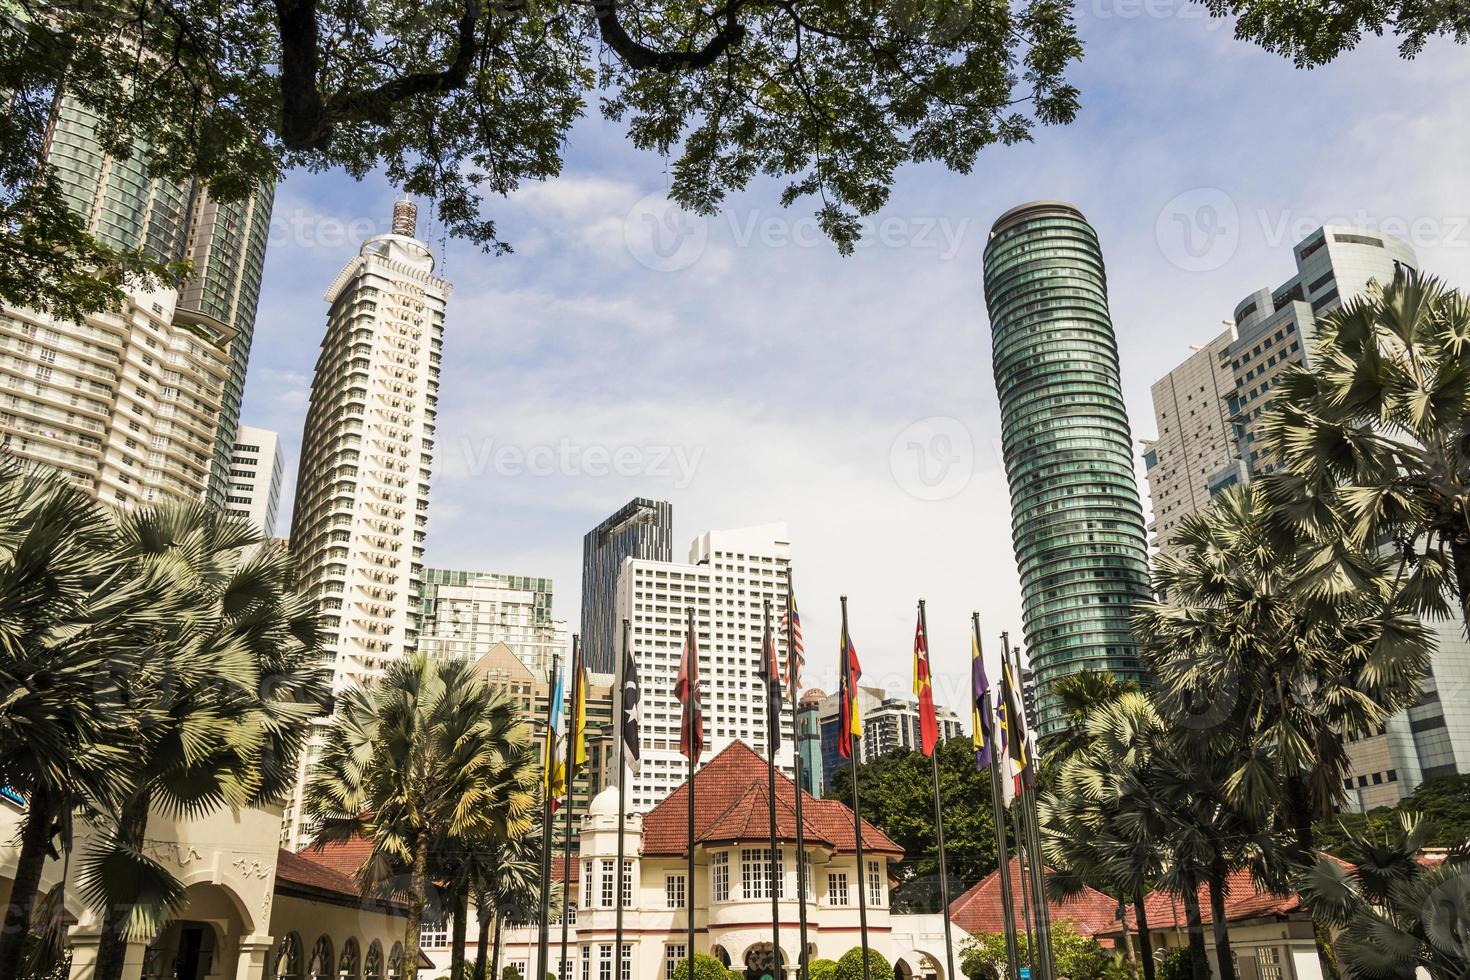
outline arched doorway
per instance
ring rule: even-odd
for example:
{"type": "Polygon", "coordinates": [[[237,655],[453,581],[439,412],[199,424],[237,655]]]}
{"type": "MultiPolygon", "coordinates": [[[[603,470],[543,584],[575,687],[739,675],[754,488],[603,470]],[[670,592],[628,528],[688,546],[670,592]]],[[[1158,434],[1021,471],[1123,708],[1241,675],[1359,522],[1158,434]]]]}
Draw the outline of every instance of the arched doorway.
{"type": "Polygon", "coordinates": [[[211,923],[194,920],[178,920],[168,924],[145,949],[142,980],[201,980],[215,973],[215,960],[220,952],[219,936],[211,923]]]}
{"type": "Polygon", "coordinates": [[[914,971],[905,958],[899,958],[893,964],[895,980],[914,980],[914,971]]]}
{"type": "Polygon", "coordinates": [[[370,944],[365,963],[364,972],[364,980],[384,980],[384,963],[382,945],[379,939],[374,939],[370,944]]]}
{"type": "Polygon", "coordinates": [[[338,966],[338,974],[339,980],[357,980],[360,976],[360,947],[356,937],[349,937],[344,942],[338,966]]]}
{"type": "Polygon", "coordinates": [[[716,944],[711,949],[711,955],[715,957],[724,966],[728,969],[731,964],[731,959],[727,950],[721,945],[716,944]]]}
{"type": "Polygon", "coordinates": [[[304,951],[301,938],[296,932],[290,932],[280,941],[275,952],[274,976],[279,980],[304,980],[304,951]]]}
{"type": "Polygon", "coordinates": [[[784,976],[785,959],[783,955],[779,964],[773,954],[773,946],[769,943],[760,943],[748,948],[744,958],[744,975],[747,980],[783,980],[784,976]]]}

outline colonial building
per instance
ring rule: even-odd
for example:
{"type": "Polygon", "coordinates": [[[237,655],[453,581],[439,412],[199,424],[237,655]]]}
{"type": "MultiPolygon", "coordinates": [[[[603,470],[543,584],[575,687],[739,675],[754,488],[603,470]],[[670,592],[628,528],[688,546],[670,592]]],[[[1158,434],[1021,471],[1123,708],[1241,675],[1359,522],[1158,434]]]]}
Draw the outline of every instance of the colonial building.
{"type": "MultiPolygon", "coordinates": [[[[695,927],[695,952],[711,955],[754,980],[772,971],[772,923],[768,876],[769,829],[766,761],[738,739],[701,767],[695,775],[694,880],[688,880],[687,781],[646,814],[629,813],[624,844],[625,875],[620,890],[617,878],[617,790],[609,787],[596,797],[582,821],[574,861],[569,931],[568,980],[611,980],[617,896],[621,889],[624,907],[625,978],[667,980],[686,953],[687,929],[691,906],[695,927]]],[[[812,958],[836,959],[859,944],[859,888],[866,888],[870,946],[895,965],[899,978],[946,980],[942,916],[895,914],[890,909],[890,867],[902,858],[902,849],[874,826],[864,823],[865,870],[857,867],[853,813],[841,803],[802,795],[807,867],[808,948],[812,958]]],[[[794,782],[777,773],[777,804],[781,971],[773,975],[794,979],[800,945],[795,844],[794,782]]],[[[533,926],[506,931],[499,963],[519,968],[523,976],[536,976],[537,932],[533,926]]],[[[424,952],[436,964],[430,978],[448,972],[448,924],[437,924],[427,938],[445,937],[424,952]]],[[[560,966],[560,924],[552,925],[549,973],[557,974],[560,966]]],[[[957,947],[968,935],[956,927],[954,938],[957,947]]],[[[476,922],[466,929],[473,948],[476,922]]],[[[559,853],[553,863],[559,876],[563,857],[559,853]]]]}
{"type": "MultiPolygon", "coordinates": [[[[402,976],[405,908],[362,899],[354,880],[307,853],[297,854],[278,848],[282,808],[273,806],[219,812],[199,818],[178,818],[155,810],[148,823],[145,853],[168,868],[185,888],[185,902],[175,918],[155,936],[129,942],[122,976],[124,980],[390,980],[402,976]]],[[[73,854],[46,862],[38,898],[61,891],[71,957],[70,980],[93,980],[102,925],[100,915],[86,903],[77,881],[81,860],[99,833],[78,815],[73,854]]],[[[7,795],[0,799],[0,901],[8,901],[19,852],[14,843],[25,810],[7,795]]]]}

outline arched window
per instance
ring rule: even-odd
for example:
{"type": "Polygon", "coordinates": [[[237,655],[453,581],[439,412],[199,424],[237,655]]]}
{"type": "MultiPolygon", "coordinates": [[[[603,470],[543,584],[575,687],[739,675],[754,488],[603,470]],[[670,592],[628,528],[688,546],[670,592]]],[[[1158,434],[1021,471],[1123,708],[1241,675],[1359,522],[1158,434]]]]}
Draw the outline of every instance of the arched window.
{"type": "Polygon", "coordinates": [[[391,951],[388,963],[388,980],[402,980],[403,974],[403,962],[404,950],[401,942],[395,942],[391,951]]]}
{"type": "Polygon", "coordinates": [[[384,967],[382,945],[379,940],[375,939],[370,944],[365,963],[364,980],[384,980],[384,967]]]}
{"type": "Polygon", "coordinates": [[[303,944],[299,934],[292,932],[285,936],[276,950],[275,976],[280,980],[303,980],[303,944]]]}
{"type": "Polygon", "coordinates": [[[344,943],[338,966],[338,977],[342,980],[358,980],[360,972],[360,947],[356,937],[349,937],[344,943]]]}
{"type": "Polygon", "coordinates": [[[331,940],[327,935],[321,935],[314,945],[307,969],[307,980],[335,980],[333,965],[333,949],[331,940]]]}

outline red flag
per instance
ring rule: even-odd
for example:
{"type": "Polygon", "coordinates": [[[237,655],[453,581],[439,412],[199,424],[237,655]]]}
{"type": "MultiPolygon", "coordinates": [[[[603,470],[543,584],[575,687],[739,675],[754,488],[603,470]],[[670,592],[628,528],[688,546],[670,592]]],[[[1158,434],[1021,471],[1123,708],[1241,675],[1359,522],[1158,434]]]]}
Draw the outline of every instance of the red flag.
{"type": "Polygon", "coordinates": [[[924,755],[932,756],[938,740],[938,726],[933,697],[931,668],[922,612],[917,622],[914,643],[914,691],[919,701],[921,746],[924,755]]]}
{"type": "Polygon", "coordinates": [[[692,766],[697,766],[702,752],[704,736],[701,702],[697,643],[694,628],[692,609],[689,614],[688,630],[676,684],[676,696],[683,706],[680,736],[680,753],[690,760],[692,766]]]}
{"type": "Polygon", "coordinates": [[[839,673],[840,692],[839,717],[839,751],[842,757],[850,759],[854,757],[852,736],[856,735],[861,740],[862,728],[857,689],[861,669],[845,625],[842,632],[839,673]]]}

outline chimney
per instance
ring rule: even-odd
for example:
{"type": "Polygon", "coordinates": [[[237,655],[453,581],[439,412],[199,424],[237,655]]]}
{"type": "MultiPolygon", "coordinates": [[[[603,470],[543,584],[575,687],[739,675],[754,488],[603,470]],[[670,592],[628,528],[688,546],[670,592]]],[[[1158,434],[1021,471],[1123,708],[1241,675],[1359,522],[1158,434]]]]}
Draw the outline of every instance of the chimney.
{"type": "Polygon", "coordinates": [[[392,234],[413,238],[416,234],[416,206],[411,200],[406,199],[395,202],[393,211],[392,234]]]}

